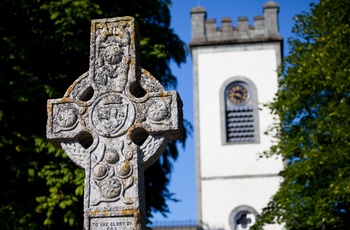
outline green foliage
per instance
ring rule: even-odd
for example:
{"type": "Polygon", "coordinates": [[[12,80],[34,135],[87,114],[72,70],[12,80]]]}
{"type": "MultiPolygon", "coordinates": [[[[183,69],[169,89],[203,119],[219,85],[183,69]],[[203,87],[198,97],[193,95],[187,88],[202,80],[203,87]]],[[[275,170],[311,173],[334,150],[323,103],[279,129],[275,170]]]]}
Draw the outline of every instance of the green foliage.
{"type": "Polygon", "coordinates": [[[260,220],[255,228],[259,229],[263,224],[275,222],[284,223],[287,229],[348,229],[350,225],[350,101],[349,91],[350,87],[350,6],[349,1],[339,0],[320,0],[319,5],[311,5],[311,12],[295,16],[296,24],[293,31],[296,36],[288,41],[292,48],[290,54],[285,58],[282,69],[280,85],[281,89],[271,107],[275,114],[279,115],[280,121],[272,129],[276,131],[279,142],[271,148],[271,155],[281,155],[288,165],[280,174],[284,179],[279,190],[262,214],[260,220]]]}
{"type": "MultiPolygon", "coordinates": [[[[72,163],[64,152],[48,143],[45,137],[46,109],[46,100],[50,98],[61,98],[69,85],[79,76],[88,70],[90,31],[90,23],[92,19],[122,16],[134,16],[139,23],[141,44],[141,66],[149,71],[167,87],[176,87],[176,77],[172,75],[169,65],[170,61],[174,61],[179,65],[186,60],[186,46],[170,28],[170,0],[107,0],[103,1],[91,0],[62,0],[58,1],[40,0],[3,0],[0,4],[0,67],[0,160],[2,164],[0,171],[0,179],[4,185],[0,187],[0,229],[82,229],[83,207],[83,190],[84,172],[72,163]]],[[[172,163],[178,156],[176,141],[172,141],[158,163],[146,172],[147,212],[148,216],[157,211],[165,214],[169,210],[165,201],[173,199],[173,195],[167,188],[170,178],[172,163]]]]}

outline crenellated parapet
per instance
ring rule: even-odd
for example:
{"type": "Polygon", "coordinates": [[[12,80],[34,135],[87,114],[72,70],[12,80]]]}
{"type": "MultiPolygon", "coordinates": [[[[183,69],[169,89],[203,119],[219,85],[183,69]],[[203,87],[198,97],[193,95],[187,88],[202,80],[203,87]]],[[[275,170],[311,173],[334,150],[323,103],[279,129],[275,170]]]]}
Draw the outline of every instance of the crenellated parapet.
{"type": "Polygon", "coordinates": [[[237,27],[233,27],[232,18],[228,17],[221,19],[221,27],[217,27],[216,19],[207,19],[207,13],[205,8],[199,6],[195,7],[191,10],[192,38],[191,46],[211,44],[219,44],[251,42],[270,41],[282,40],[278,28],[278,17],[279,5],[272,1],[270,1],[263,5],[263,16],[254,16],[254,25],[249,25],[248,21],[248,17],[239,17],[237,23],[237,27]]]}

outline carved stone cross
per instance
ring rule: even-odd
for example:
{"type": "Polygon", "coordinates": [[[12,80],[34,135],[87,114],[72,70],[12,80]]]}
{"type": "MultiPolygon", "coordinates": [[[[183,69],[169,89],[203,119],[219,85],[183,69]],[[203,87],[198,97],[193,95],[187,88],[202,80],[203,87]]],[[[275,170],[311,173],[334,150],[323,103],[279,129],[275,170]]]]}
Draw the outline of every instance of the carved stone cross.
{"type": "Polygon", "coordinates": [[[145,205],[143,171],[154,162],[165,149],[169,139],[181,139],[182,121],[182,102],[176,91],[167,92],[150,73],[139,67],[138,52],[138,35],[136,23],[132,17],[93,20],[91,29],[90,67],[88,72],[79,77],[68,89],[62,99],[48,100],[47,138],[55,146],[62,147],[73,162],[85,169],[84,210],[84,229],[103,229],[107,230],[122,229],[145,229],[145,205]]]}

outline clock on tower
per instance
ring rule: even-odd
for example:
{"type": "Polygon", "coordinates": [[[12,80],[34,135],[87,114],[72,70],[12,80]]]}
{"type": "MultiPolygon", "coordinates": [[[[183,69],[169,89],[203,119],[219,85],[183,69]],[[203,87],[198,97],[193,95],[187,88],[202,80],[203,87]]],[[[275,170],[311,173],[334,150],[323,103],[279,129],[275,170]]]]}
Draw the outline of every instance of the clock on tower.
{"type": "Polygon", "coordinates": [[[227,94],[228,99],[233,103],[237,105],[243,104],[243,103],[247,101],[248,97],[248,90],[244,83],[240,82],[236,82],[229,86],[227,94]]]}

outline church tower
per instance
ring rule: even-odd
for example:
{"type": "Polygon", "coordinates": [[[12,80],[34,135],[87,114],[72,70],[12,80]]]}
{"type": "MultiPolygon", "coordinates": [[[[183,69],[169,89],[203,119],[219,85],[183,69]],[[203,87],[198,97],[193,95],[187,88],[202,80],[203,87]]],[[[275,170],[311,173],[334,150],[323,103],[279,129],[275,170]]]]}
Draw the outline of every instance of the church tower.
{"type": "MultiPolygon", "coordinates": [[[[190,45],[193,62],[194,84],[195,126],[197,185],[197,218],[203,225],[203,229],[220,230],[229,230],[248,229],[255,221],[257,216],[267,204],[270,198],[278,189],[281,178],[277,175],[283,167],[282,159],[270,158],[259,158],[259,154],[269,149],[273,142],[272,138],[264,134],[275,121],[269,109],[262,105],[271,102],[278,89],[278,78],[277,69],[281,62],[283,39],[279,36],[278,23],[278,4],[270,1],[263,6],[263,16],[254,16],[254,25],[249,26],[247,17],[238,17],[237,26],[233,27],[231,18],[221,18],[221,27],[217,28],[216,19],[206,19],[206,10],[202,7],[196,7],[191,10],[192,38],[190,45]]],[[[269,226],[265,229],[281,229],[281,226],[269,226]]]]}

